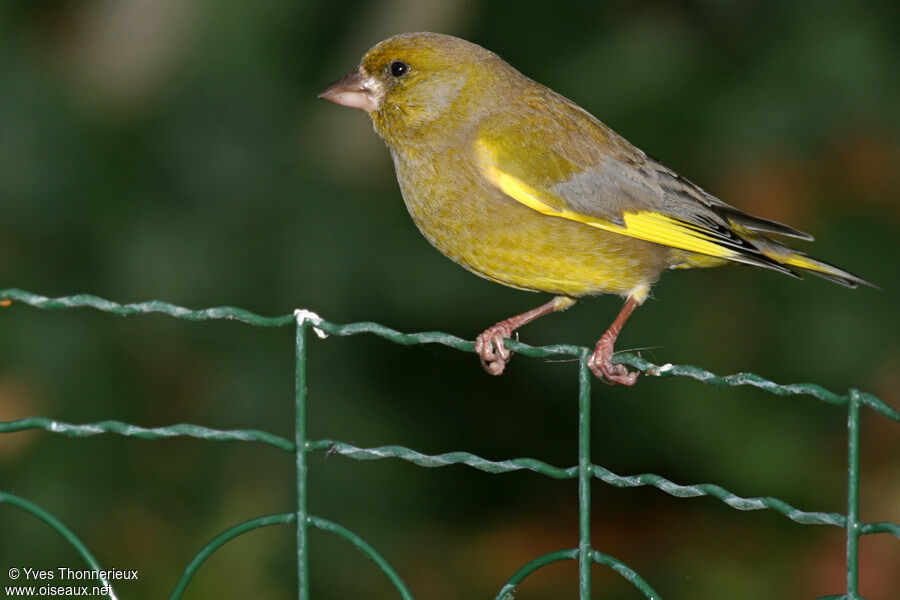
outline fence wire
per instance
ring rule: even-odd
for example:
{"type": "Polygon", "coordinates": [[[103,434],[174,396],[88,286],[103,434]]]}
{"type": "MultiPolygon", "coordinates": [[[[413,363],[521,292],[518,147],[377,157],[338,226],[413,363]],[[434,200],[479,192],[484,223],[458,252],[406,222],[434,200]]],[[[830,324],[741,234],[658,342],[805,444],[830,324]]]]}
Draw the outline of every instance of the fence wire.
{"type": "MultiPolygon", "coordinates": [[[[259,442],[296,455],[297,508],[291,512],[259,517],[233,526],[206,544],[188,565],[170,595],[170,600],[180,599],[194,574],[209,556],[228,541],[250,530],[277,524],[296,524],[297,540],[298,598],[309,600],[309,527],[315,527],[341,536],[368,557],[384,572],[403,600],[414,599],[399,574],[370,544],[345,527],[307,512],[307,454],[323,451],[358,460],[399,459],[424,467],[463,465],[493,474],[527,470],[555,479],[578,479],[579,546],[542,555],[520,568],[497,593],[496,600],[509,600],[516,586],[527,576],[549,563],[565,560],[578,560],[580,600],[590,599],[592,562],[608,566],[628,581],[647,599],[662,598],[638,573],[620,561],[591,547],[590,484],[595,479],[616,487],[651,486],[678,498],[710,496],[737,510],[772,510],[797,523],[842,527],[846,533],[846,587],[843,594],[822,597],[817,600],[863,600],[858,591],[858,540],[861,535],[886,533],[900,539],[900,525],[894,522],[863,523],[859,519],[859,412],[862,405],[889,419],[900,423],[900,412],[875,396],[852,389],[842,396],[813,383],[779,384],[751,373],[720,376],[692,365],[656,365],[632,354],[617,354],[612,361],[632,366],[650,377],[688,377],[716,387],[752,386],[778,396],[807,395],[847,409],[848,441],[847,514],[804,511],[774,497],[741,497],[713,483],[683,485],[654,474],[620,476],[590,461],[590,389],[592,378],[587,366],[588,348],[570,345],[532,346],[508,339],[509,348],[528,357],[570,356],[579,360],[578,465],[561,468],[528,457],[493,461],[463,451],[429,455],[396,444],[364,449],[336,439],[308,440],[306,429],[306,371],[307,333],[311,327],[319,337],[371,334],[402,345],[437,343],[466,352],[474,352],[474,343],[442,332],[403,333],[372,322],[334,324],[304,309],[291,314],[268,318],[234,306],[192,310],[156,300],[132,304],[120,304],[90,295],[49,298],[16,289],[0,290],[0,308],[17,302],[44,309],[90,308],[118,315],[158,313],[189,321],[233,320],[261,327],[296,327],[294,404],[296,417],[294,441],[265,431],[248,429],[218,430],[192,424],[177,424],[165,427],[147,428],[112,420],[76,425],[39,416],[0,423],[0,434],[39,429],[70,437],[112,434],[143,439],[190,437],[222,442],[259,442]]],[[[0,491],[0,501],[34,515],[62,536],[92,569],[101,570],[96,559],[73,532],[51,514],[30,501],[10,493],[0,491]]],[[[110,599],[119,597],[108,581],[110,599]]]]}

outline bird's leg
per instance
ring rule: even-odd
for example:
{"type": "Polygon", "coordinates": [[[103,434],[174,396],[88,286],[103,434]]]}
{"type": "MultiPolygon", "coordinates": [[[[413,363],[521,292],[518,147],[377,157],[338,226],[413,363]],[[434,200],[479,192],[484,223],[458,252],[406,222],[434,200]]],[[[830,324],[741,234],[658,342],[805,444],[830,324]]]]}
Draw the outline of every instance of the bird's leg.
{"type": "Polygon", "coordinates": [[[602,335],[588,361],[588,366],[593,373],[605,383],[610,385],[619,384],[630,386],[637,382],[638,372],[629,372],[623,364],[612,364],[613,349],[615,341],[622,327],[633,311],[641,303],[633,296],[629,296],[620,312],[608,330],[602,335]]]}
{"type": "Polygon", "coordinates": [[[558,296],[549,302],[534,309],[499,322],[482,333],[475,339],[475,351],[479,356],[483,367],[489,374],[500,375],[511,356],[511,351],[505,347],[504,338],[510,338],[515,330],[541,316],[568,308],[576,302],[573,298],[566,296],[558,296]]]}

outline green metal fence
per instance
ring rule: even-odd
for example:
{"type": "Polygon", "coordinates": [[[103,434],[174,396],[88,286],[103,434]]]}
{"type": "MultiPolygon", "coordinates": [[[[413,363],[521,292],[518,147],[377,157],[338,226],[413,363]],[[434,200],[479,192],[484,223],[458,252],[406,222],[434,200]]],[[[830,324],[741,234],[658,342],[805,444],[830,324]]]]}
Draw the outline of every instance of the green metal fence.
{"type": "MultiPolygon", "coordinates": [[[[860,408],[864,406],[889,419],[900,422],[900,412],[872,395],[852,389],[844,396],[810,383],[780,385],[750,373],[720,376],[696,367],[666,364],[659,367],[634,355],[620,354],[613,359],[654,377],[689,377],[717,387],[753,386],[779,396],[808,395],[847,410],[848,436],[847,514],[802,511],[775,497],[742,498],[714,484],[680,485],[654,474],[621,476],[592,463],[590,449],[591,413],[590,390],[592,378],[587,366],[589,348],[567,345],[533,347],[510,340],[509,347],[522,355],[537,358],[568,356],[579,360],[578,465],[562,469],[528,457],[494,462],[462,451],[429,456],[401,446],[361,448],[332,439],[309,440],[306,428],[306,364],[309,329],[319,336],[370,334],[404,345],[438,343],[466,352],[474,352],[474,343],[440,332],[405,334],[371,322],[335,324],[305,310],[278,317],[264,317],[238,308],[226,307],[192,310],[157,301],[123,305],[86,294],[52,299],[15,289],[0,290],[0,307],[19,302],[45,309],[87,307],[119,315],[161,313],[187,321],[234,320],[262,327],[295,327],[295,435],[292,441],[261,430],[216,430],[188,423],[149,429],[117,421],[75,424],[35,417],[0,423],[0,434],[38,428],[74,438],[109,433],[145,439],[187,436],[216,441],[257,441],[295,454],[297,506],[292,512],[258,517],[231,527],[205,545],[186,568],[170,595],[170,600],[180,599],[195,572],[213,552],[230,540],[250,530],[277,524],[296,523],[299,599],[309,599],[309,527],[325,530],[344,538],[379,566],[404,600],[413,598],[400,576],[370,544],[342,526],[307,512],[307,461],[310,453],[324,451],[360,460],[398,458],[426,468],[460,464],[494,474],[527,469],[555,479],[578,479],[579,546],[542,555],[520,568],[497,593],[496,600],[511,599],[513,590],[524,578],[545,565],[562,560],[578,560],[580,599],[587,600],[591,592],[591,564],[596,562],[612,568],[650,600],[661,597],[639,574],[618,560],[591,547],[590,485],[594,478],[616,487],[652,486],[679,498],[711,496],[738,510],[771,509],[800,524],[841,526],[846,532],[846,590],[841,594],[823,597],[817,600],[861,600],[858,590],[858,542],[861,535],[888,533],[900,539],[900,525],[893,522],[862,523],[859,519],[860,408]]],[[[95,558],[73,532],[48,512],[26,499],[0,491],[0,502],[16,506],[43,521],[67,540],[92,569],[102,569],[95,558]]],[[[117,598],[114,590],[108,597],[117,598]]]]}

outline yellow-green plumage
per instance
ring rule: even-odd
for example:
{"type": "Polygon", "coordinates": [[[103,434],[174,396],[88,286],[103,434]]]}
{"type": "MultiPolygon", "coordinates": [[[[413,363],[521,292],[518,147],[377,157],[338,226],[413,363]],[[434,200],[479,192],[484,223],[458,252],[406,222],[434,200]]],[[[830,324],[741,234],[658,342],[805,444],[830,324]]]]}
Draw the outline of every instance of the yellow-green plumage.
{"type": "Polygon", "coordinates": [[[509,197],[487,179],[472,160],[472,143],[443,149],[440,162],[413,160],[396,151],[394,157],[398,179],[408,209],[416,224],[428,240],[447,256],[476,273],[492,280],[519,288],[576,296],[602,292],[627,293],[637,286],[651,283],[667,265],[671,252],[665,247],[589,227],[570,220],[547,217],[509,197]]]}
{"type": "MultiPolygon", "coordinates": [[[[382,80],[384,98],[377,110],[369,111],[375,128],[390,148],[403,196],[411,216],[426,238],[444,254],[477,274],[513,287],[576,296],[603,293],[630,294],[647,290],[665,268],[720,265],[732,261],[775,266],[796,253],[763,251],[752,246],[758,235],[729,221],[727,214],[754,219],[718,201],[646,156],[574,103],[522,75],[491,52],[463,40],[437,34],[423,33],[398,35],[376,46],[364,56],[360,70],[382,80]],[[646,210],[671,217],[708,219],[737,239],[749,238],[743,248],[722,247],[718,237],[685,237],[681,230],[635,237],[584,223],[594,217],[615,228],[626,210],[646,210]],[[521,187],[539,191],[539,199],[552,209],[572,213],[564,217],[537,211],[489,176],[483,149],[487,144],[501,159],[500,169],[521,187]],[[385,71],[395,59],[408,63],[410,71],[398,79],[385,71]],[[687,247],[671,247],[669,240],[686,239],[687,247]],[[564,197],[554,193],[553,187],[569,185],[564,197]],[[712,251],[698,256],[695,243],[712,251]]],[[[826,268],[822,262],[794,260],[799,268],[826,268]]],[[[862,281],[837,269],[832,275],[856,284],[862,281]]],[[[783,233],[806,236],[783,226],[783,233]]]]}
{"type": "MultiPolygon", "coordinates": [[[[803,269],[851,287],[869,283],[845,271],[806,256],[768,237],[772,233],[811,241],[810,235],[762,218],[751,216],[727,205],[643,153],[570,100],[525,77],[493,53],[463,40],[433,33],[401,34],[378,44],[364,56],[358,71],[333,84],[320,97],[369,112],[375,129],[390,149],[405,204],[420,231],[442,253],[476,274],[509,286],[572,298],[610,292],[630,298],[620,322],[646,298],[652,284],[664,269],[716,266],[733,262],[757,265],[792,274],[790,267],[803,269]]],[[[503,355],[501,335],[538,316],[529,314],[513,318],[515,327],[504,321],[484,333],[503,355]]],[[[604,357],[598,372],[615,381],[628,379],[604,357]]],[[[543,306],[544,312],[566,308],[571,300],[543,306]]],[[[495,360],[489,349],[481,353],[483,361],[495,360]]],[[[619,325],[606,334],[614,341],[619,325]]]]}
{"type": "MultiPolygon", "coordinates": [[[[533,84],[496,57],[480,48],[459,40],[455,61],[428,64],[433,68],[457,68],[462,59],[480,62],[479,73],[468,73],[464,78],[444,77],[439,83],[440,92],[432,88],[410,100],[400,91],[396,100],[388,99],[381,110],[371,113],[375,128],[391,149],[402,194],[412,218],[425,237],[444,254],[471,271],[489,279],[517,288],[576,296],[599,293],[627,294],[635,288],[652,283],[671,260],[669,248],[585,226],[570,220],[546,217],[509,197],[484,177],[475,153],[480,124],[495,115],[496,104],[483,96],[485,87],[500,102],[516,93],[517,84],[533,84]],[[512,82],[486,80],[495,67],[505,72],[512,82]],[[439,112],[425,108],[437,99],[443,110],[439,112]]],[[[431,48],[420,45],[420,35],[394,39],[373,49],[362,62],[365,70],[382,71],[384,63],[399,55],[415,65],[417,55],[430,58],[431,48]]],[[[546,98],[520,98],[529,103],[534,125],[539,128],[546,98]]],[[[569,122],[567,131],[577,133],[577,123],[569,122]]],[[[541,173],[541,165],[536,163],[536,172],[541,173]]]]}

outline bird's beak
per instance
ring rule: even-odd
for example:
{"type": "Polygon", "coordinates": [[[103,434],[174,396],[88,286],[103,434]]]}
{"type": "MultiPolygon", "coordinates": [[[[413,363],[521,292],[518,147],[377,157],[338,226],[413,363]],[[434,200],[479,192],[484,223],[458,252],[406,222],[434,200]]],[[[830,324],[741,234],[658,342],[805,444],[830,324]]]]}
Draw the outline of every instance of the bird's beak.
{"type": "Polygon", "coordinates": [[[320,93],[317,97],[340,105],[367,111],[372,111],[380,108],[384,94],[380,86],[374,78],[365,75],[359,70],[350,73],[332,84],[320,93]]]}

